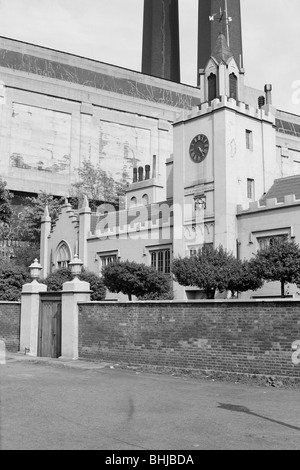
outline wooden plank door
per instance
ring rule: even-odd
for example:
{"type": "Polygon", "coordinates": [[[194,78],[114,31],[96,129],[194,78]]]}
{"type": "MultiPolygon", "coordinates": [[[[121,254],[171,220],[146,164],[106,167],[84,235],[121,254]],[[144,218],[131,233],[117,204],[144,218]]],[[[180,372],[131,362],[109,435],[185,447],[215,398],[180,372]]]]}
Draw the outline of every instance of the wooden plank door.
{"type": "Polygon", "coordinates": [[[56,295],[52,297],[49,293],[47,296],[41,295],[39,327],[39,340],[38,355],[41,357],[47,357],[56,358],[61,356],[61,298],[56,295]]]}

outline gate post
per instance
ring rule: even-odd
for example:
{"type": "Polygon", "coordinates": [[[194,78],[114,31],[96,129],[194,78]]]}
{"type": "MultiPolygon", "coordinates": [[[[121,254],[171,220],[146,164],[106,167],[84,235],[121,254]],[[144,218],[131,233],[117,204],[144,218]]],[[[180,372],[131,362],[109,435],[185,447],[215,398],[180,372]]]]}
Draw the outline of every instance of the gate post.
{"type": "Polygon", "coordinates": [[[81,281],[76,277],[71,281],[63,284],[62,299],[62,359],[78,359],[78,302],[90,302],[90,284],[87,282],[81,281]]]}
{"type": "Polygon", "coordinates": [[[47,292],[47,286],[38,282],[39,272],[42,267],[38,264],[38,260],[36,260],[30,267],[31,273],[31,277],[33,277],[33,282],[23,285],[21,296],[21,314],[20,337],[20,351],[36,357],[38,349],[38,334],[39,320],[40,292],[47,292]]]}

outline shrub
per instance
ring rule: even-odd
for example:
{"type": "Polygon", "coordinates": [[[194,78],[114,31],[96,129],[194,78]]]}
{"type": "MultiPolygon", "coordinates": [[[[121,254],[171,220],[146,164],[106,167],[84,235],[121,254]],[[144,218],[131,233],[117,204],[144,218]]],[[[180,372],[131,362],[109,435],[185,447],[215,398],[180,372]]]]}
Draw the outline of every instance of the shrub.
{"type": "Polygon", "coordinates": [[[21,293],[23,285],[31,281],[28,269],[23,268],[12,265],[2,265],[0,268],[0,301],[20,301],[21,297],[21,293]]]}
{"type": "MultiPolygon", "coordinates": [[[[101,278],[95,273],[83,270],[81,274],[78,276],[80,280],[90,283],[91,292],[91,301],[100,301],[105,299],[106,295],[106,290],[103,282],[101,278]]],[[[49,274],[45,280],[40,281],[47,285],[49,291],[61,291],[64,283],[72,280],[73,276],[69,268],[61,268],[50,274],[49,274]]]]}
{"type": "Polygon", "coordinates": [[[139,300],[160,300],[165,296],[170,295],[170,279],[162,273],[158,272],[153,268],[144,264],[140,264],[135,262],[126,261],[116,262],[102,268],[103,281],[105,285],[111,292],[116,293],[122,292],[123,294],[128,295],[129,300],[132,301],[132,296],[136,296],[139,300]]]}

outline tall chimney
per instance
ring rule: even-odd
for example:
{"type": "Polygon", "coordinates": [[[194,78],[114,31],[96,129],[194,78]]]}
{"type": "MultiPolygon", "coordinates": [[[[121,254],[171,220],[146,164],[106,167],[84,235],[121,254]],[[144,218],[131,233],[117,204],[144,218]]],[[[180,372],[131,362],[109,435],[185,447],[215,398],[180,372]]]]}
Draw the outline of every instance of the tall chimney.
{"type": "Polygon", "coordinates": [[[157,174],[156,176],[156,169],[157,159],[156,155],[153,155],[153,159],[152,172],[152,177],[153,179],[156,178],[157,174]]]}
{"type": "Polygon", "coordinates": [[[142,68],[142,73],[180,83],[180,54],[179,31],[179,19],[178,0],[144,0],[144,14],[143,37],[142,68]]]}
{"type": "Polygon", "coordinates": [[[272,85],[270,84],[266,84],[264,88],[264,89],[266,96],[266,104],[268,105],[272,105],[272,85]]]}

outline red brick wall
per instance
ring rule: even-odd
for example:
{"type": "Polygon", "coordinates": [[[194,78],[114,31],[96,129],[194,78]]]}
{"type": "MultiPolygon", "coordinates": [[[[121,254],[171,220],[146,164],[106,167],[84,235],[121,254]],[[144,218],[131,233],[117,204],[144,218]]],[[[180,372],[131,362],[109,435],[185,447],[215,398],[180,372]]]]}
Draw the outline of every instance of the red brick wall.
{"type": "Polygon", "coordinates": [[[18,352],[20,345],[20,329],[21,307],[21,303],[15,302],[0,302],[0,340],[5,342],[6,350],[12,352],[18,352]]]}
{"type": "Polygon", "coordinates": [[[214,302],[206,302],[168,303],[91,303],[79,305],[79,357],[118,362],[128,362],[132,364],[146,364],[162,366],[256,374],[278,375],[300,377],[300,366],[292,363],[292,343],[300,338],[300,301],[247,302],[239,301],[220,301],[214,302]]]}

